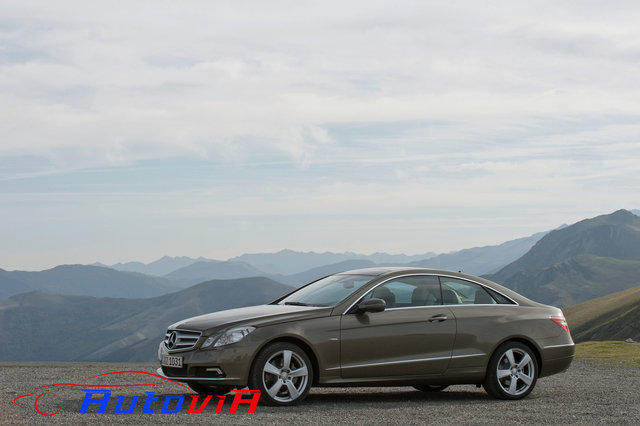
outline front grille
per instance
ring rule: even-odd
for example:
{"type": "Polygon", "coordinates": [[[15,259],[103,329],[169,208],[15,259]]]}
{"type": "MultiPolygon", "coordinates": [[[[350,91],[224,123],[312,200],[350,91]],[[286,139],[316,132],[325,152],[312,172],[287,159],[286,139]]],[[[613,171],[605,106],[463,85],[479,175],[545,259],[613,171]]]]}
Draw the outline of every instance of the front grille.
{"type": "Polygon", "coordinates": [[[181,330],[167,330],[164,342],[166,347],[171,351],[179,351],[192,349],[196,344],[201,335],[201,331],[181,330]],[[175,333],[175,338],[171,338],[173,333],[175,333]]]}

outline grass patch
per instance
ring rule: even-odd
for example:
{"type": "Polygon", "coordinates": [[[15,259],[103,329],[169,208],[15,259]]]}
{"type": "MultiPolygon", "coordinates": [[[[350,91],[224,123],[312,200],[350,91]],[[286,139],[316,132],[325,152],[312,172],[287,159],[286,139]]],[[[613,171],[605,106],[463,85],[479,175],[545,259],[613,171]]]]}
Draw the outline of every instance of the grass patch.
{"type": "Polygon", "coordinates": [[[575,358],[577,359],[607,363],[640,366],[640,343],[629,343],[622,341],[590,341],[576,344],[576,349],[575,358]]]}

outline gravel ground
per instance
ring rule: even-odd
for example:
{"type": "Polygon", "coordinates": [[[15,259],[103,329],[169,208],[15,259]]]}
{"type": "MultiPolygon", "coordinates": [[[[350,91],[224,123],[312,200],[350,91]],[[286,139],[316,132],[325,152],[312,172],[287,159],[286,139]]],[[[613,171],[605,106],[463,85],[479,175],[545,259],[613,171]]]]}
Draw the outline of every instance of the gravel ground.
{"type": "MultiPolygon", "coordinates": [[[[61,363],[0,363],[0,424],[45,422],[80,423],[230,423],[355,424],[484,423],[625,423],[640,424],[640,368],[608,365],[575,361],[567,372],[540,380],[530,396],[522,401],[501,401],[489,399],[482,388],[471,386],[453,386],[442,392],[433,394],[422,393],[407,387],[373,388],[314,388],[303,404],[289,408],[278,408],[259,405],[254,414],[246,414],[246,406],[241,405],[237,414],[228,414],[231,402],[226,402],[221,414],[214,414],[215,401],[201,414],[186,414],[190,394],[183,388],[174,384],[114,389],[108,412],[113,410],[116,395],[142,395],[148,391],[166,395],[183,394],[187,397],[182,412],[175,414],[145,414],[141,412],[142,396],[134,414],[101,414],[96,413],[78,414],[84,395],[82,389],[65,386],[46,389],[55,392],[56,396],[44,395],[37,404],[45,412],[54,412],[61,406],[60,413],[51,417],[43,417],[34,410],[33,403],[36,395],[19,399],[20,407],[13,404],[15,396],[33,392],[33,388],[54,383],[65,382],[90,384],[149,383],[156,381],[149,377],[135,374],[87,380],[92,376],[110,371],[127,370],[155,371],[154,364],[61,363]]],[[[159,411],[163,398],[154,407],[159,411]]],[[[125,398],[125,408],[131,399],[125,398]]]]}

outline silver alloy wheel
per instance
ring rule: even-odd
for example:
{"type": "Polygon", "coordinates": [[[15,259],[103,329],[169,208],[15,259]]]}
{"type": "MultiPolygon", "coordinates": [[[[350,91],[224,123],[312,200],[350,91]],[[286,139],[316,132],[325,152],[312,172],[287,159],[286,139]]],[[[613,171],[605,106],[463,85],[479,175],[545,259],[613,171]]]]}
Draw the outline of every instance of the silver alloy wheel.
{"type": "Polygon", "coordinates": [[[533,382],[535,375],[535,365],[530,355],[524,350],[517,348],[510,348],[500,358],[497,367],[496,377],[501,388],[510,395],[517,396],[527,391],[533,382]]]}
{"type": "Polygon", "coordinates": [[[280,402],[290,402],[296,400],[304,391],[307,385],[308,379],[308,368],[302,357],[290,350],[282,350],[274,354],[268,359],[263,368],[262,378],[264,387],[272,398],[280,402]]]}

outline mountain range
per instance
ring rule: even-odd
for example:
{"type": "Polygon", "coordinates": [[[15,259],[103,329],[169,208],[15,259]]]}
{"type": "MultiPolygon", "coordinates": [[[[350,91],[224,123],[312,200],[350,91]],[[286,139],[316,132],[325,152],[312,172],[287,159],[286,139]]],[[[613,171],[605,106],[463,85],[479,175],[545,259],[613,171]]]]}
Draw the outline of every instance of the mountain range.
{"type": "MultiPolygon", "coordinates": [[[[267,272],[248,262],[239,260],[222,261],[204,258],[174,257],[166,256],[156,261],[145,264],[138,262],[121,263],[109,266],[97,263],[92,265],[61,265],[45,271],[5,271],[0,269],[0,299],[16,294],[35,290],[39,290],[63,294],[132,298],[151,297],[213,279],[229,279],[264,276],[289,285],[300,286],[324,276],[346,270],[385,265],[437,266],[424,264],[425,261],[408,263],[394,262],[377,263],[372,260],[363,258],[342,260],[338,262],[320,265],[288,275],[267,272]],[[157,275],[167,271],[162,277],[157,275]]],[[[500,245],[475,248],[437,256],[439,266],[446,259],[451,269],[475,271],[478,264],[494,265],[508,260],[522,251],[528,245],[533,244],[532,239],[538,238],[540,234],[507,242],[500,245]],[[506,253],[510,247],[514,249],[511,254],[506,253]]],[[[318,264],[323,260],[341,258],[351,254],[347,252],[339,254],[333,253],[294,252],[290,250],[283,250],[277,253],[246,255],[250,259],[258,259],[258,263],[264,265],[260,258],[281,264],[280,270],[299,270],[300,266],[293,265],[287,268],[281,267],[289,260],[304,259],[304,264],[318,264]]],[[[369,256],[353,254],[378,260],[393,259],[407,260],[413,256],[378,253],[369,256]]]]}
{"type": "MultiPolygon", "coordinates": [[[[345,270],[392,264],[363,259],[348,259],[290,274],[272,274],[268,277],[210,280],[206,277],[226,275],[230,278],[238,274],[264,275],[268,273],[245,261],[195,261],[159,277],[89,265],[65,265],[39,272],[0,271],[0,305],[0,341],[12,343],[0,346],[0,360],[151,361],[167,325],[186,317],[236,307],[265,303],[298,286],[323,276],[345,270]],[[205,282],[184,288],[200,280],[205,282]]],[[[410,261],[408,265],[439,267],[459,265],[473,266],[499,259],[506,260],[505,251],[531,249],[487,277],[538,301],[559,306],[581,304],[564,309],[576,340],[638,338],[640,306],[640,217],[624,209],[613,213],[584,220],[566,227],[493,246],[481,247],[458,252],[434,257],[436,265],[410,261]]],[[[449,267],[449,269],[468,271],[467,267],[449,267]]]]}
{"type": "Polygon", "coordinates": [[[247,278],[234,280],[220,280],[205,282],[177,292],[156,297],[143,299],[102,298],[53,294],[40,291],[18,294],[0,302],[0,341],[8,343],[0,345],[0,360],[41,361],[153,361],[158,346],[164,335],[167,326],[184,318],[221,310],[266,303],[291,290],[290,287],[266,278],[247,278]]]}
{"type": "MultiPolygon", "coordinates": [[[[301,252],[284,249],[278,252],[246,254],[232,258],[227,261],[236,264],[241,263],[253,266],[255,270],[266,276],[291,275],[320,266],[355,259],[365,259],[375,263],[393,263],[402,264],[435,256],[437,254],[432,252],[415,255],[376,253],[367,255],[350,252],[338,253],[326,252],[322,253],[310,252],[301,252]]],[[[146,264],[138,261],[122,262],[110,265],[95,261],[92,266],[101,266],[121,271],[134,272],[157,276],[165,276],[173,272],[197,263],[207,262],[212,263],[224,263],[224,261],[202,257],[194,258],[183,256],[177,257],[165,256],[157,260],[146,264]]]]}
{"type": "Polygon", "coordinates": [[[191,285],[213,279],[229,279],[262,276],[267,276],[268,274],[245,262],[237,261],[218,261],[214,262],[206,261],[199,261],[178,269],[166,275],[165,278],[184,283],[184,285],[191,285]]]}
{"type": "Polygon", "coordinates": [[[369,260],[361,259],[353,259],[317,267],[295,274],[290,275],[270,274],[264,272],[245,262],[237,261],[228,261],[212,263],[210,262],[197,262],[166,275],[166,278],[188,285],[208,280],[212,278],[219,279],[229,279],[261,276],[265,276],[279,282],[295,287],[299,287],[317,279],[331,274],[354,269],[366,268],[380,265],[369,260]]]}
{"type": "Polygon", "coordinates": [[[55,293],[74,295],[86,295],[100,297],[114,297],[135,298],[155,296],[177,290],[182,283],[164,278],[145,275],[140,273],[117,271],[109,268],[89,265],[61,265],[54,268],[42,271],[7,271],[0,269],[0,299],[21,293],[37,290],[55,293]]]}
{"type": "MultiPolygon", "coordinates": [[[[377,253],[366,255],[349,252],[339,253],[326,252],[322,253],[308,252],[298,252],[286,249],[275,253],[266,253],[246,254],[224,261],[203,258],[175,257],[166,256],[156,261],[146,264],[139,262],[118,263],[107,267],[119,270],[130,271],[161,276],[177,282],[175,284],[185,286],[212,279],[228,279],[258,276],[265,276],[281,282],[299,286],[326,275],[350,269],[362,268],[374,266],[411,266],[458,270],[477,275],[495,271],[519,257],[532,247],[547,232],[541,232],[530,236],[509,241],[498,245],[478,247],[437,255],[432,252],[416,255],[377,253]]],[[[94,265],[107,266],[100,263],[94,265]]]]}
{"type": "Polygon", "coordinates": [[[640,284],[640,218],[627,210],[619,210],[614,213],[580,221],[570,226],[550,232],[541,239],[524,255],[494,274],[486,275],[486,278],[501,284],[537,301],[562,306],[568,306],[611,293],[629,288],[640,284]]]}
{"type": "Polygon", "coordinates": [[[326,265],[355,259],[366,260],[376,263],[385,263],[404,264],[433,257],[437,253],[430,252],[414,255],[381,253],[379,252],[369,255],[359,254],[351,252],[338,253],[326,252],[321,253],[311,252],[301,252],[285,249],[274,253],[266,253],[244,254],[240,256],[229,259],[229,261],[238,261],[248,263],[270,275],[290,275],[299,273],[307,270],[326,265]]]}
{"type": "Polygon", "coordinates": [[[123,263],[119,263],[108,265],[98,262],[92,264],[95,266],[102,266],[121,271],[134,272],[157,276],[164,276],[176,270],[190,265],[197,262],[219,262],[219,261],[202,257],[196,258],[192,258],[184,256],[180,257],[175,257],[165,256],[157,260],[146,264],[141,262],[134,261],[123,263]]]}
{"type": "Polygon", "coordinates": [[[530,236],[508,241],[498,245],[469,248],[454,252],[442,254],[426,259],[409,263],[410,266],[459,271],[474,275],[481,275],[495,272],[504,266],[516,260],[529,251],[541,238],[545,236],[548,232],[540,232],[530,236]]]}
{"type": "MultiPolygon", "coordinates": [[[[37,272],[15,271],[0,271],[0,298],[27,291],[38,290],[69,294],[116,297],[151,297],[213,279],[230,279],[263,276],[288,285],[300,286],[326,275],[346,270],[377,266],[416,266],[460,271],[477,275],[492,273],[515,261],[530,250],[547,232],[541,232],[529,236],[508,241],[498,245],[478,247],[437,255],[430,253],[410,256],[379,253],[364,255],[349,252],[339,253],[296,252],[291,250],[284,250],[274,253],[247,254],[225,261],[204,258],[178,257],[166,256],[151,263],[132,262],[120,263],[106,267],[74,265],[64,265],[50,270],[37,272]],[[289,274],[278,273],[273,271],[299,271],[289,274]],[[105,268],[115,271],[107,278],[105,268]],[[336,259],[340,260],[332,263],[323,263],[336,259]],[[310,265],[317,265],[306,269],[310,265]]],[[[562,304],[572,302],[573,298],[567,298],[562,304]]]]}

